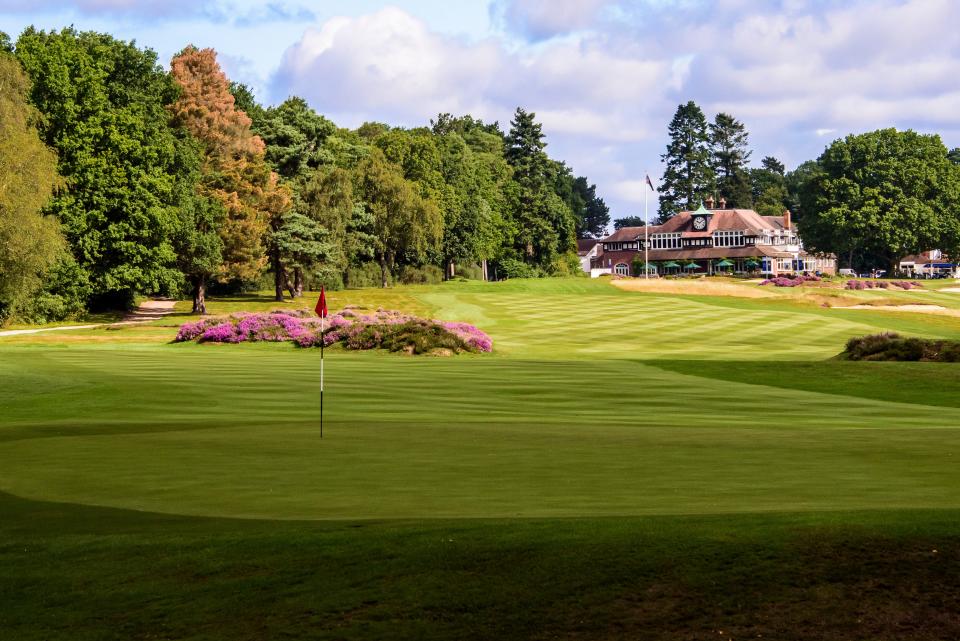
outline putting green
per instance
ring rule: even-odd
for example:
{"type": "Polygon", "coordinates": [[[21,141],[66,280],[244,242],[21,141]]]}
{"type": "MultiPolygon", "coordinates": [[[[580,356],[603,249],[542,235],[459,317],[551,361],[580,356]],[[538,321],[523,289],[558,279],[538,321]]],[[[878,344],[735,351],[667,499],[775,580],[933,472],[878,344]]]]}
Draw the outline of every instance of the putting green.
{"type": "MultiPolygon", "coordinates": [[[[494,337],[496,354],[442,359],[329,351],[325,437],[321,442],[317,426],[318,353],[280,345],[91,344],[60,347],[0,343],[0,489],[23,497],[180,514],[295,519],[559,516],[959,507],[960,471],[952,454],[960,450],[960,409],[943,400],[943,390],[960,390],[960,373],[944,367],[942,378],[914,377],[898,364],[843,364],[849,388],[824,383],[790,386],[791,375],[830,377],[830,365],[807,366],[836,354],[849,336],[886,329],[955,336],[960,334],[960,319],[825,310],[778,301],[629,294],[600,283],[572,280],[411,288],[408,295],[438,318],[475,322],[494,337]],[[889,386],[892,371],[916,393],[891,399],[869,393],[872,381],[889,386]],[[736,376],[723,377],[722,360],[736,365],[736,376]],[[698,376],[697,360],[710,362],[698,376]]],[[[364,300],[376,303],[376,293],[363,292],[364,300]]]]}

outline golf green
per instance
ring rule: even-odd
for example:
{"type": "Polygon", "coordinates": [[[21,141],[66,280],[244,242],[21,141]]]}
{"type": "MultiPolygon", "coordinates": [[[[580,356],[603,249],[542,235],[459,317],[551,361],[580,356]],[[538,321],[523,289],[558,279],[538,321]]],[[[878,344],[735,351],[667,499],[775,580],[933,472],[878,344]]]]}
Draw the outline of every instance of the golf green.
{"type": "MultiPolygon", "coordinates": [[[[372,582],[387,580],[354,556],[364,549],[379,559],[394,544],[407,565],[388,572],[407,574],[441,532],[459,532],[501,572],[528,543],[545,564],[564,552],[552,545],[571,532],[579,545],[598,546],[583,559],[629,553],[636,531],[661,561],[674,549],[686,549],[702,563],[689,571],[701,579],[711,558],[697,542],[716,524],[723,540],[745,537],[772,546],[765,573],[786,560],[795,527],[822,529],[827,540],[860,526],[875,534],[890,525],[910,542],[955,535],[949,525],[960,506],[960,368],[947,364],[830,362],[850,336],[888,330],[931,336],[960,337],[960,318],[821,308],[782,300],[626,293],[605,283],[571,279],[414,287],[381,294],[393,305],[408,305],[438,318],[473,322],[493,336],[495,353],[442,358],[328,350],[323,440],[319,432],[319,351],[272,344],[215,345],[171,344],[176,324],[164,321],[138,335],[138,328],[85,330],[43,339],[0,340],[0,491],[10,496],[1,501],[0,556],[12,564],[0,587],[22,613],[0,612],[26,638],[55,638],[22,615],[41,605],[16,587],[50,591],[67,600],[70,593],[26,569],[38,558],[19,549],[51,528],[72,532],[69,520],[110,523],[105,531],[62,534],[56,558],[96,558],[94,536],[107,536],[117,564],[155,564],[139,545],[171,546],[200,564],[191,541],[237,535],[210,549],[229,569],[241,562],[225,550],[256,559],[262,526],[230,525],[230,517],[270,525],[269,549],[326,537],[338,562],[343,602],[325,603],[322,638],[382,637],[370,620],[396,620],[400,610],[425,606],[407,593],[388,614],[364,611],[372,582]],[[371,524],[348,537],[337,524],[371,524]],[[307,529],[300,521],[328,521],[329,529],[307,529]],[[334,612],[361,607],[346,622],[334,612]]],[[[453,628],[422,621],[397,637],[425,638],[482,629],[489,638],[527,638],[548,607],[505,632],[492,623],[510,604],[506,600],[474,619],[454,607],[453,628]]],[[[381,293],[334,292],[333,307],[355,301],[375,307],[381,293]]],[[[210,630],[175,629],[164,638],[220,638],[210,630]]],[[[263,628],[235,630],[231,638],[260,638],[257,631],[287,629],[258,619],[263,628]]],[[[104,575],[91,582],[105,600],[113,591],[104,575]]],[[[94,621],[74,613],[92,638],[101,638],[94,621]]],[[[150,628],[140,615],[129,614],[136,636],[150,628]]],[[[565,569],[570,591],[584,569],[565,569]]],[[[548,576],[537,570],[523,579],[533,585],[548,576]]],[[[624,581],[587,573],[581,581],[624,581]]],[[[569,631],[570,621],[550,619],[556,630],[569,631]]],[[[208,609],[217,595],[194,595],[208,609]]],[[[443,591],[439,575],[430,575],[434,591],[443,591]]],[[[193,606],[178,602],[163,617],[193,606]]],[[[477,596],[492,585],[470,583],[477,596]]],[[[605,602],[595,585],[590,597],[605,602]]]]}

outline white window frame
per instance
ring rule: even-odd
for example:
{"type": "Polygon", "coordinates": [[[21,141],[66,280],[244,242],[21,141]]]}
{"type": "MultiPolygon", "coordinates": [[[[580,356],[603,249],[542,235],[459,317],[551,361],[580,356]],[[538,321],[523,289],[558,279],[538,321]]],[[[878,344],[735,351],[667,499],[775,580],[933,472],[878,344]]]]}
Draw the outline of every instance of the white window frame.
{"type": "Polygon", "coordinates": [[[682,233],[659,233],[650,235],[651,249],[678,249],[682,248],[682,233]]]}

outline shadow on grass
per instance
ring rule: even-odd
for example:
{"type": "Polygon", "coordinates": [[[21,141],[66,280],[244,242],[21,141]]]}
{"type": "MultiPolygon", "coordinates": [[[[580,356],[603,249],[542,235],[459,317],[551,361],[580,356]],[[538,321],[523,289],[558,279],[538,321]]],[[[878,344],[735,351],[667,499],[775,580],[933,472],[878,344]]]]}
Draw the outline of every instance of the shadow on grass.
{"type": "Polygon", "coordinates": [[[626,518],[321,522],[266,521],[195,518],[35,501],[0,494],[1,624],[17,640],[61,638],[67,628],[71,639],[169,638],[254,640],[266,638],[409,639],[624,639],[766,638],[783,640],[932,639],[960,638],[960,511],[925,511],[626,518]]]}

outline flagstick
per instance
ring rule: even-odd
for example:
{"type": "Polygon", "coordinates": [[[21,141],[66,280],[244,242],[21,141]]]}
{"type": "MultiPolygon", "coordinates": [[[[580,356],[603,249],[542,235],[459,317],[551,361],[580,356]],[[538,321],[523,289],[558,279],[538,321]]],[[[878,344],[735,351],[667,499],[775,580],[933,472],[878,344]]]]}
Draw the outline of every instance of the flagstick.
{"type": "Polygon", "coordinates": [[[324,322],[324,316],[321,312],[321,354],[320,399],[320,438],[323,439],[323,403],[324,381],[324,322]]]}

